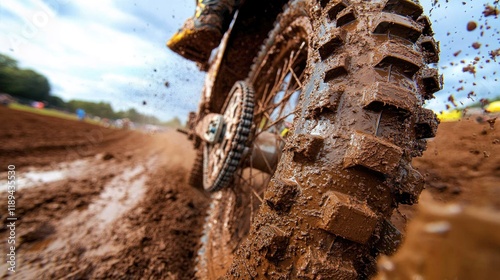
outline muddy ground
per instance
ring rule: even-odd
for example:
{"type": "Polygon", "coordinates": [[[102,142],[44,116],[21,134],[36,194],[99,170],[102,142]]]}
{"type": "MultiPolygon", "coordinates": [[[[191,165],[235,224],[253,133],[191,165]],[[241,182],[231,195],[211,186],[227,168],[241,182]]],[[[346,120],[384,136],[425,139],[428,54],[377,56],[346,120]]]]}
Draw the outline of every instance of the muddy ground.
{"type": "Polygon", "coordinates": [[[500,121],[495,124],[495,118],[491,116],[484,116],[480,117],[472,117],[456,122],[445,122],[440,124],[436,138],[429,141],[427,150],[422,158],[414,158],[413,165],[426,177],[426,187],[436,200],[446,202],[456,202],[466,205],[471,205],[500,210],[500,132],[500,121]]]}
{"type": "MultiPolygon", "coordinates": [[[[24,279],[84,279],[89,278],[162,279],[192,279],[198,244],[209,197],[187,185],[187,176],[195,154],[185,136],[174,131],[155,134],[108,129],[86,123],[52,118],[0,107],[0,173],[1,197],[0,218],[5,221],[7,217],[7,165],[16,165],[17,187],[15,216],[20,218],[16,223],[16,272],[8,275],[6,261],[0,262],[0,274],[2,278],[24,279]]],[[[441,124],[436,139],[430,141],[428,150],[422,158],[414,160],[415,166],[426,178],[426,186],[435,198],[442,201],[455,201],[500,209],[500,156],[500,137],[497,126],[471,119],[458,122],[441,124]]],[[[413,216],[413,208],[404,206],[393,217],[404,229],[404,220],[413,216]]],[[[9,230],[3,222],[0,231],[1,255],[6,256],[9,230]]]]}

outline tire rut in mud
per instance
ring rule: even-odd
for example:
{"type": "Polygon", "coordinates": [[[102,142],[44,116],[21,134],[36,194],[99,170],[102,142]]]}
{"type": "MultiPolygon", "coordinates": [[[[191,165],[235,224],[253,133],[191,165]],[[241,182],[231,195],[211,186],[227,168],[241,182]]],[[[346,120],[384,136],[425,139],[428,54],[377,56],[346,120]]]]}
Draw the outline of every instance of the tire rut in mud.
{"type": "Polygon", "coordinates": [[[124,275],[134,275],[139,279],[192,279],[194,275],[194,261],[198,246],[198,241],[201,236],[201,226],[206,205],[206,197],[197,191],[188,187],[186,183],[186,170],[160,170],[153,175],[151,180],[147,183],[148,189],[143,200],[139,203],[139,207],[128,213],[114,231],[114,240],[122,249],[118,252],[114,252],[101,257],[100,266],[94,271],[92,278],[108,279],[120,277],[124,275]],[[120,256],[119,260],[114,259],[115,254],[120,256]]]}

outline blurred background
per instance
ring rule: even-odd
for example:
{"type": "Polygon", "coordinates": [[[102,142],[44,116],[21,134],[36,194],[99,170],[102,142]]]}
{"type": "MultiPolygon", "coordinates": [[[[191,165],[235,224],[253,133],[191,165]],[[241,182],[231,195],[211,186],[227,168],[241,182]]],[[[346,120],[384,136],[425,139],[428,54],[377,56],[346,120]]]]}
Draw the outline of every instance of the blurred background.
{"type": "MultiPolygon", "coordinates": [[[[107,0],[101,1],[45,0],[26,0],[22,1],[3,1],[0,5],[0,92],[8,94],[20,103],[36,107],[52,108],[74,114],[77,108],[83,108],[88,115],[111,119],[127,118],[131,120],[159,124],[168,122],[185,123],[189,111],[195,111],[201,90],[204,76],[193,63],[182,58],[165,47],[166,41],[194,11],[195,1],[150,0],[142,1],[127,1],[107,0]]],[[[498,17],[486,11],[499,1],[453,1],[421,0],[425,13],[431,17],[436,40],[440,41],[441,59],[438,66],[445,79],[444,89],[425,106],[438,112],[462,109],[468,106],[480,107],[500,98],[498,74],[500,61],[495,60],[500,51],[498,17]]]]}

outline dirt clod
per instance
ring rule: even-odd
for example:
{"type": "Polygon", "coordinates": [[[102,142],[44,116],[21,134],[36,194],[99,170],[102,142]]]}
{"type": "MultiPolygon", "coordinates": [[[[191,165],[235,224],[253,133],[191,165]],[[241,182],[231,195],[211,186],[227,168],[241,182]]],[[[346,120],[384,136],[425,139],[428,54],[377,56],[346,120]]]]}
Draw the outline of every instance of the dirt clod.
{"type": "Polygon", "coordinates": [[[110,160],[114,158],[114,155],[110,153],[105,153],[102,158],[105,162],[106,161],[110,160]]]}
{"type": "Polygon", "coordinates": [[[469,21],[467,25],[467,31],[472,31],[476,29],[477,27],[477,23],[473,21],[469,21]]]}
{"type": "Polygon", "coordinates": [[[475,75],[476,73],[476,69],[474,65],[468,64],[470,65],[466,65],[468,66],[462,68],[463,73],[464,72],[468,72],[475,75]]]}
{"type": "Polygon", "coordinates": [[[483,15],[486,17],[493,16],[497,16],[499,14],[499,10],[497,8],[490,5],[486,5],[488,6],[485,6],[485,10],[483,11],[483,15]]]}
{"type": "Polygon", "coordinates": [[[495,128],[495,124],[497,117],[489,119],[486,121],[489,123],[490,127],[491,131],[492,130],[495,128]]]}

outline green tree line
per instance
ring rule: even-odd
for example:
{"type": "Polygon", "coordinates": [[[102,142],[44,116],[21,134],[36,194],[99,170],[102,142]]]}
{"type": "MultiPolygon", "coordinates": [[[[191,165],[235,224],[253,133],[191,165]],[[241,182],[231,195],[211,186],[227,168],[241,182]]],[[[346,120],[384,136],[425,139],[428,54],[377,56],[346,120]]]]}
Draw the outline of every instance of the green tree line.
{"type": "Polygon", "coordinates": [[[177,118],[165,123],[161,123],[160,120],[153,116],[141,114],[132,108],[125,111],[121,111],[115,112],[109,103],[101,102],[93,102],[78,100],[71,100],[67,103],[59,97],[50,94],[51,88],[48,79],[40,73],[30,69],[21,69],[16,60],[4,54],[0,54],[0,93],[7,93],[15,97],[29,100],[45,102],[50,107],[60,109],[71,112],[75,112],[77,108],[84,109],[88,115],[97,116],[103,118],[114,119],[127,118],[134,122],[142,123],[157,124],[170,124],[170,122],[179,122],[177,118]]]}
{"type": "Polygon", "coordinates": [[[4,55],[0,54],[0,91],[8,93],[14,96],[33,100],[42,101],[47,100],[50,94],[50,85],[46,77],[30,69],[20,69],[16,60],[4,55]]]}
{"type": "Polygon", "coordinates": [[[132,108],[125,111],[121,111],[115,112],[109,103],[101,102],[96,103],[87,101],[77,100],[72,100],[67,102],[65,106],[66,109],[73,112],[79,108],[84,109],[86,113],[94,116],[98,116],[102,118],[116,119],[127,118],[134,122],[153,124],[161,124],[160,120],[153,116],[141,114],[132,108]]]}

